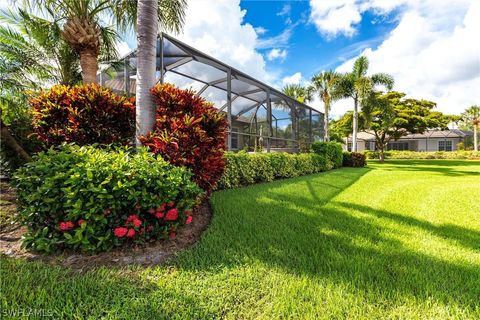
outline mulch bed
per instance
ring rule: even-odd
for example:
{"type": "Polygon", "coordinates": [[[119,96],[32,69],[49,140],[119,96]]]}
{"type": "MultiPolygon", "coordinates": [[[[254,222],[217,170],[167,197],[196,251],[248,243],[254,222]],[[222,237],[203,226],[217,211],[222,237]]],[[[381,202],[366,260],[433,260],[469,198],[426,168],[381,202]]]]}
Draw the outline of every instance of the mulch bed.
{"type": "MultiPolygon", "coordinates": [[[[0,255],[32,261],[40,261],[70,268],[79,271],[84,271],[92,268],[101,266],[156,265],[163,264],[181,250],[193,244],[200,239],[203,232],[208,226],[211,220],[212,212],[210,205],[208,201],[204,201],[200,207],[193,214],[194,219],[191,224],[187,225],[179,230],[175,239],[171,239],[153,242],[140,246],[126,247],[116,248],[108,252],[103,252],[96,254],[90,254],[66,251],[59,254],[46,255],[42,253],[26,250],[21,248],[21,236],[25,233],[26,228],[16,223],[12,223],[0,225],[0,255]]],[[[7,196],[10,200],[14,199],[14,194],[12,189],[8,189],[2,184],[2,199],[7,196]]]]}

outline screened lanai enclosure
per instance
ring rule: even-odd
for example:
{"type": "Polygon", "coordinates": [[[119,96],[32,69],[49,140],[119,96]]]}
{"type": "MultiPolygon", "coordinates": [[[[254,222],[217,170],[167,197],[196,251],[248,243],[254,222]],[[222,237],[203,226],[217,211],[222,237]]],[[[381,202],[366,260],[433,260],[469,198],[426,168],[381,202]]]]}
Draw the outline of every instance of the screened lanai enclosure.
{"type": "MultiPolygon", "coordinates": [[[[275,151],[297,152],[307,150],[312,142],[323,138],[323,114],[314,109],[287,96],[281,92],[250,76],[218,60],[205,54],[170,36],[162,33],[159,37],[157,43],[157,61],[156,66],[158,82],[162,83],[168,82],[185,89],[192,89],[198,94],[214,104],[217,109],[224,114],[229,124],[229,128],[227,144],[229,150],[264,151],[268,152],[275,151]]],[[[131,95],[135,94],[136,64],[136,51],[133,51],[117,63],[103,65],[99,78],[100,83],[117,91],[122,91],[131,95]]]]}

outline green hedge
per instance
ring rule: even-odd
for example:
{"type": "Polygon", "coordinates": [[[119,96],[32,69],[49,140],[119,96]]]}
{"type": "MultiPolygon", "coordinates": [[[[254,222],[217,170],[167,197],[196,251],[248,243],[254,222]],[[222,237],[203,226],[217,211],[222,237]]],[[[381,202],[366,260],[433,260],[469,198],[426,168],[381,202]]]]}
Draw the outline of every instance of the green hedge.
{"type": "Polygon", "coordinates": [[[343,152],[341,144],[334,142],[323,142],[317,141],[312,144],[312,149],[315,153],[326,157],[327,161],[331,161],[334,168],[338,168],[342,166],[343,158],[343,152]]]}
{"type": "Polygon", "coordinates": [[[228,189],[252,184],[262,182],[269,182],[281,178],[287,178],[310,174],[329,170],[333,168],[333,164],[326,159],[326,157],[313,153],[287,154],[289,153],[256,153],[250,154],[243,151],[237,153],[227,152],[225,157],[227,163],[225,171],[218,184],[217,189],[228,189]]]}
{"type": "Polygon", "coordinates": [[[191,211],[203,192],[191,179],[192,175],[187,169],[171,165],[143,149],[133,153],[128,149],[120,148],[113,151],[89,146],[81,147],[70,145],[63,145],[58,150],[50,149],[33,157],[32,161],[17,171],[13,179],[21,208],[19,216],[21,222],[29,228],[24,240],[24,245],[33,249],[48,252],[66,248],[92,252],[107,250],[111,247],[133,242],[140,243],[155,239],[175,236],[176,228],[191,221],[191,211]]]}
{"type": "MultiPolygon", "coordinates": [[[[433,152],[426,152],[404,151],[385,151],[385,158],[388,159],[461,159],[480,160],[480,152],[470,151],[459,151],[445,152],[441,151],[433,152]]],[[[369,159],[379,159],[379,152],[369,151],[364,151],[365,156],[369,159]]]]}
{"type": "Polygon", "coordinates": [[[346,167],[362,167],[366,166],[366,157],[363,153],[355,152],[343,152],[343,166],[346,167]]]}

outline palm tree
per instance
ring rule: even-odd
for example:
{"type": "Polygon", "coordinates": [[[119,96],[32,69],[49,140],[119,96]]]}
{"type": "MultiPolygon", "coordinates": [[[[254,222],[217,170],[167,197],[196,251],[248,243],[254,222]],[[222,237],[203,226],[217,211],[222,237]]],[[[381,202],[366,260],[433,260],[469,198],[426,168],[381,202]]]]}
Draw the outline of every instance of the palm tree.
{"type": "MultiPolygon", "coordinates": [[[[0,21],[7,24],[0,27],[0,52],[5,62],[16,66],[16,75],[23,80],[21,84],[17,84],[17,86],[33,89],[53,83],[58,83],[68,85],[73,84],[81,80],[79,64],[79,56],[61,37],[61,28],[57,21],[51,21],[54,17],[41,18],[29,13],[19,8],[17,12],[11,11],[2,11],[0,14],[0,21]]],[[[11,71],[8,75],[12,76],[11,71]]]]}
{"type": "Polygon", "coordinates": [[[153,129],[155,124],[155,108],[152,95],[150,93],[150,89],[156,84],[156,50],[157,38],[159,26],[163,29],[176,32],[180,31],[184,23],[185,12],[187,3],[186,0],[166,0],[162,1],[138,0],[136,8],[130,8],[126,11],[130,12],[129,17],[137,17],[137,70],[136,93],[136,145],[141,147],[140,136],[145,135],[153,129]]]}
{"type": "MultiPolygon", "coordinates": [[[[303,141],[299,135],[298,125],[297,120],[305,117],[306,109],[302,108],[296,108],[295,105],[289,105],[284,102],[278,103],[281,108],[289,112],[289,117],[291,118],[292,126],[292,138],[297,140],[299,144],[299,149],[306,149],[310,146],[302,145],[303,141]]],[[[301,103],[306,103],[312,100],[313,96],[312,90],[308,87],[303,86],[298,84],[290,84],[282,87],[282,92],[286,95],[301,103]]]]}
{"type": "Polygon", "coordinates": [[[62,23],[61,36],[70,47],[74,49],[79,56],[83,81],[85,83],[97,83],[98,58],[101,52],[103,53],[102,58],[106,60],[112,60],[117,58],[117,53],[115,47],[115,43],[119,38],[115,29],[110,26],[105,26],[101,24],[100,16],[111,17],[117,12],[116,1],[109,0],[28,0],[26,2],[32,7],[37,5],[43,13],[49,13],[54,17],[54,21],[62,23]]]}
{"type": "Polygon", "coordinates": [[[324,104],[324,141],[329,141],[329,113],[331,106],[331,102],[339,99],[340,97],[336,88],[336,84],[340,78],[340,74],[337,73],[331,70],[327,71],[323,71],[320,73],[313,76],[311,80],[312,84],[311,85],[310,90],[316,92],[324,104]]]}
{"type": "Polygon", "coordinates": [[[341,77],[337,84],[340,96],[344,98],[352,98],[354,101],[353,126],[352,141],[352,151],[356,152],[357,150],[358,113],[359,104],[362,109],[362,99],[364,99],[370,95],[377,85],[384,85],[390,91],[393,87],[394,81],[393,77],[385,73],[378,73],[368,76],[367,73],[369,65],[369,59],[365,56],[360,56],[354,63],[352,72],[347,73],[341,76],[341,77]]]}
{"type": "Polygon", "coordinates": [[[18,137],[27,138],[29,118],[26,91],[36,90],[53,83],[72,84],[80,80],[78,56],[60,37],[60,28],[58,24],[30,14],[20,9],[16,12],[3,10],[0,14],[0,21],[8,25],[0,25],[0,106],[2,111],[1,124],[1,131],[2,141],[22,159],[28,162],[29,156],[17,140],[18,137]]]}
{"type": "Polygon", "coordinates": [[[463,121],[464,122],[469,126],[473,126],[474,144],[474,150],[478,152],[478,130],[480,126],[480,106],[478,106],[474,105],[464,111],[461,116],[463,121]]]}

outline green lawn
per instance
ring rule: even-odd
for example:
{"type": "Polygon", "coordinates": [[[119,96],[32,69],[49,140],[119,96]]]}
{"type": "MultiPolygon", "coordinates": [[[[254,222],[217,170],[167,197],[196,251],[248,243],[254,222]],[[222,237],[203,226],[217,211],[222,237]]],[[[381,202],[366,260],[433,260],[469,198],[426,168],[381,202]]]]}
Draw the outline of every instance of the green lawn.
{"type": "Polygon", "coordinates": [[[480,162],[438,160],[420,161],[389,161],[384,164],[370,163],[368,168],[360,169],[349,168],[303,177],[215,193],[212,199],[214,214],[213,222],[198,244],[182,253],[166,267],[114,269],[101,268],[82,274],[37,263],[2,259],[1,272],[2,306],[4,310],[27,308],[45,309],[53,312],[56,318],[159,319],[265,318],[332,319],[354,318],[457,319],[480,318],[480,162]]]}

